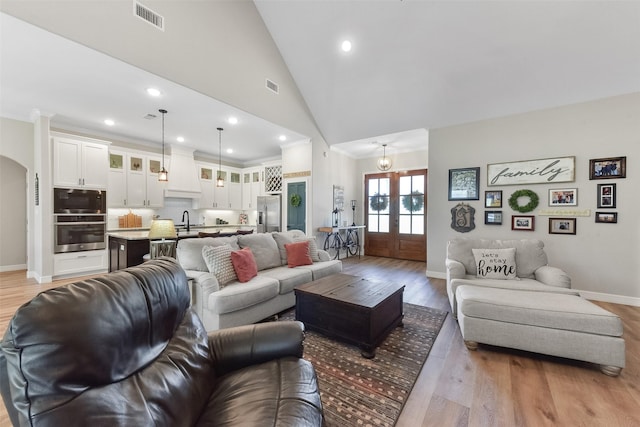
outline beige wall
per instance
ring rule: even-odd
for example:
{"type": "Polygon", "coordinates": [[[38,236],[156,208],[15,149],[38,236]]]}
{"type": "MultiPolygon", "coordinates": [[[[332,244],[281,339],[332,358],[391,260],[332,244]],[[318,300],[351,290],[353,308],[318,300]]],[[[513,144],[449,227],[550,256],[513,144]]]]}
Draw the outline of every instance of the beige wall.
{"type": "Polygon", "coordinates": [[[640,305],[640,228],[638,221],[640,210],[638,160],[640,156],[640,92],[591,102],[432,130],[430,134],[429,159],[428,253],[427,269],[430,275],[443,277],[447,241],[454,237],[519,239],[536,238],[544,241],[550,264],[565,269],[573,279],[573,288],[585,291],[585,296],[597,299],[640,305]],[[452,168],[481,167],[481,197],[488,188],[486,184],[487,164],[491,163],[547,158],[559,156],[576,156],[576,180],[572,183],[550,185],[545,184],[490,187],[503,192],[503,226],[484,226],[484,204],[482,200],[469,202],[476,210],[475,220],[476,229],[468,233],[459,233],[451,229],[451,209],[457,202],[448,202],[448,170],[452,168]],[[577,217],[577,235],[548,235],[548,217],[539,215],[540,210],[548,207],[548,189],[574,187],[578,189],[578,209],[591,209],[591,217],[577,217]],[[541,200],[538,208],[530,214],[535,215],[535,232],[511,231],[510,222],[513,212],[506,201],[513,192],[524,188],[535,191],[541,200]],[[596,209],[597,183],[617,183],[617,209],[609,209],[618,213],[618,224],[596,224],[593,213],[596,209]],[[627,179],[589,180],[589,159],[627,156],[627,179]]]}
{"type": "Polygon", "coordinates": [[[27,205],[26,196],[26,168],[14,161],[4,156],[0,156],[0,237],[0,271],[5,271],[26,269],[27,259],[27,232],[26,209],[27,205]]]}
{"type": "Polygon", "coordinates": [[[34,127],[32,123],[4,118],[0,118],[0,237],[0,271],[18,270],[27,268],[27,218],[33,223],[33,206],[27,204],[27,193],[33,197],[33,188],[27,189],[27,172],[31,176],[34,169],[33,141],[34,135],[34,127]]]}

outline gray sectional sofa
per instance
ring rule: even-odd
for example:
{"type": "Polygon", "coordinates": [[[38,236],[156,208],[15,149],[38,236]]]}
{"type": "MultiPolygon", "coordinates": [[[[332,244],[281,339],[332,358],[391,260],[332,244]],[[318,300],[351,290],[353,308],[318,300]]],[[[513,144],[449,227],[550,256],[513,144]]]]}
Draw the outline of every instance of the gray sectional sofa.
{"type": "Polygon", "coordinates": [[[207,331],[254,323],[274,315],[295,305],[294,287],[342,271],[342,263],[338,260],[331,260],[327,252],[316,249],[315,240],[297,229],[285,232],[249,234],[225,237],[207,237],[181,240],[177,247],[177,259],[186,272],[192,288],[192,304],[204,324],[207,331]],[[221,288],[214,274],[210,273],[201,251],[206,246],[228,245],[234,250],[250,248],[254,256],[258,270],[258,275],[245,283],[234,281],[221,288]],[[310,247],[313,264],[289,268],[287,264],[287,254],[284,244],[311,239],[310,247]]]}

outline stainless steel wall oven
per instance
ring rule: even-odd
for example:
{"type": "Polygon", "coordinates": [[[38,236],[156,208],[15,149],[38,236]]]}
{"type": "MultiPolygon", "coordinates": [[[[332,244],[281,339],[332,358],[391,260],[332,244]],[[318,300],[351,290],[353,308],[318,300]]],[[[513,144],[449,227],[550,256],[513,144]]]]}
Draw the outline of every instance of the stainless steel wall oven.
{"type": "Polygon", "coordinates": [[[102,249],[106,249],[106,224],[105,215],[92,214],[94,215],[54,215],[54,253],[73,252],[102,249]]]}
{"type": "Polygon", "coordinates": [[[54,188],[54,252],[59,253],[106,249],[106,191],[98,190],[54,188]]]}

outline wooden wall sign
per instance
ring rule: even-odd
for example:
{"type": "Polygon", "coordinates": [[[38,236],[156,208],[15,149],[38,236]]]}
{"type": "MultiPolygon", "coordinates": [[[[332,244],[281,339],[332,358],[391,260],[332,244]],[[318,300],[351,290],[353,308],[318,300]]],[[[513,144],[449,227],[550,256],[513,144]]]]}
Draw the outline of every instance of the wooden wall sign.
{"type": "Polygon", "coordinates": [[[492,164],[487,164],[487,186],[511,185],[573,182],[575,179],[575,156],[564,157],[492,164]]]}

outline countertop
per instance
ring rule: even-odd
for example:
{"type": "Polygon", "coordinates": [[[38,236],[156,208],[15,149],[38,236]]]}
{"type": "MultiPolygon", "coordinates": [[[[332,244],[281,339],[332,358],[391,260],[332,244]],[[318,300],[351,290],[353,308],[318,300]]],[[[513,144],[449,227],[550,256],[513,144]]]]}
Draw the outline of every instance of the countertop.
{"type": "MultiPolygon", "coordinates": [[[[185,228],[179,227],[178,230],[178,237],[193,236],[197,236],[200,231],[227,229],[227,227],[231,231],[235,231],[240,228],[254,228],[255,226],[244,224],[225,224],[223,225],[199,226],[191,226],[188,233],[185,228]]],[[[108,230],[106,235],[128,240],[141,240],[148,239],[149,228],[128,228],[126,229],[116,229],[108,230]]]]}

